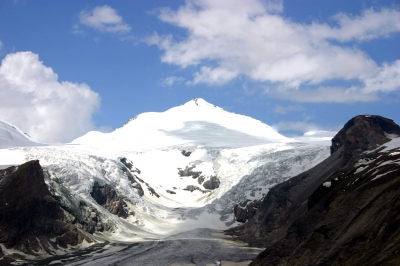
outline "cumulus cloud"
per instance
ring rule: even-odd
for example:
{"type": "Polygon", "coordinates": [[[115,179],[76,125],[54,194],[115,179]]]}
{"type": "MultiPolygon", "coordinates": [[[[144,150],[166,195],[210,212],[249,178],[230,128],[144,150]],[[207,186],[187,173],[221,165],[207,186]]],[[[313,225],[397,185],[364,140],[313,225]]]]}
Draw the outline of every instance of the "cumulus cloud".
{"type": "Polygon", "coordinates": [[[96,7],[89,11],[81,11],[79,17],[81,25],[82,24],[103,32],[120,33],[126,33],[130,31],[131,27],[127,24],[123,22],[123,17],[119,16],[116,10],[107,5],[96,7]]]}
{"type": "Polygon", "coordinates": [[[0,68],[0,119],[11,123],[17,126],[26,132],[33,138],[38,141],[45,142],[68,142],[94,128],[92,117],[93,113],[99,108],[100,102],[100,98],[98,94],[90,89],[89,85],[69,82],[67,81],[58,81],[58,77],[52,68],[45,66],[39,59],[38,55],[31,52],[16,52],[18,53],[9,54],[3,59],[0,68]]]}
{"type": "MultiPolygon", "coordinates": [[[[338,95],[332,99],[327,92],[339,92],[352,97],[350,101],[370,101],[378,99],[378,91],[371,88],[382,81],[384,76],[391,78],[396,77],[400,66],[395,62],[380,66],[365,53],[349,42],[358,41],[358,42],[385,37],[400,31],[400,11],[388,9],[375,10],[369,8],[356,17],[341,13],[332,17],[333,24],[315,22],[308,24],[298,23],[284,18],[282,14],[282,1],[240,0],[223,0],[219,1],[203,0],[187,0],[186,4],[175,10],[167,8],[161,10],[158,16],[160,20],[186,30],[187,36],[176,39],[171,35],[162,36],[156,33],[147,39],[148,44],[157,46],[163,52],[160,61],[182,67],[195,66],[199,69],[193,73],[193,80],[187,83],[194,84],[202,83],[211,84],[224,84],[241,76],[248,78],[253,81],[268,84],[274,84],[276,91],[275,95],[296,101],[290,91],[294,91],[296,95],[304,94],[309,95],[312,87],[317,87],[316,95],[309,100],[314,102],[327,101],[343,102],[349,100],[338,95]],[[317,86],[322,83],[331,80],[339,80],[347,82],[357,81],[358,87],[338,88],[317,86]]],[[[396,80],[386,80],[387,90],[381,89],[379,93],[400,89],[396,80]]],[[[298,98],[305,101],[305,97],[298,98]]]]}

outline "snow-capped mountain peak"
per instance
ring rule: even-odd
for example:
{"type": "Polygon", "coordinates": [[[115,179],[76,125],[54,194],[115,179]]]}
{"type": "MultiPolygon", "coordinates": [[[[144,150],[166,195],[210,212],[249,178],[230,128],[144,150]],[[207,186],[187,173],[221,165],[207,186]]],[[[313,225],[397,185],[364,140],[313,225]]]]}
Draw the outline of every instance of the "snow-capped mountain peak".
{"type": "Polygon", "coordinates": [[[208,102],[201,98],[195,98],[185,103],[184,106],[190,106],[205,107],[216,108],[223,109],[219,107],[208,102]]]}
{"type": "Polygon", "coordinates": [[[111,133],[105,134],[97,132],[91,132],[80,138],[73,141],[76,144],[88,144],[103,145],[105,144],[115,146],[120,144],[126,147],[138,149],[147,149],[181,145],[189,146],[230,147],[240,147],[281,142],[289,142],[291,140],[281,135],[275,131],[269,126],[256,119],[250,117],[229,112],[200,98],[196,98],[180,106],[174,107],[164,112],[159,113],[155,112],[143,113],[131,119],[122,127],[111,133]]]}

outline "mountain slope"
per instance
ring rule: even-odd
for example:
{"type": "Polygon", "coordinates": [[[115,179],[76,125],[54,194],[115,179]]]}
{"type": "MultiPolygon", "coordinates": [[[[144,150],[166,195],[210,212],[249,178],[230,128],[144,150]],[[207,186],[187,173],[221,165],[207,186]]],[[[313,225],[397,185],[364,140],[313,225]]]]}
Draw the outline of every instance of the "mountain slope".
{"type": "Polygon", "coordinates": [[[21,130],[14,126],[6,122],[2,121],[0,121],[0,149],[16,147],[36,146],[44,144],[41,144],[37,143],[30,138],[27,134],[22,132],[21,130]]]}
{"type": "Polygon", "coordinates": [[[332,139],[331,156],[323,162],[308,171],[274,187],[260,204],[256,214],[247,224],[230,232],[255,245],[267,247],[251,265],[398,265],[400,258],[397,254],[400,247],[400,232],[397,225],[400,220],[398,205],[400,201],[400,152],[399,145],[400,127],[391,120],[377,116],[359,116],[350,120],[338,134],[332,139]]]}

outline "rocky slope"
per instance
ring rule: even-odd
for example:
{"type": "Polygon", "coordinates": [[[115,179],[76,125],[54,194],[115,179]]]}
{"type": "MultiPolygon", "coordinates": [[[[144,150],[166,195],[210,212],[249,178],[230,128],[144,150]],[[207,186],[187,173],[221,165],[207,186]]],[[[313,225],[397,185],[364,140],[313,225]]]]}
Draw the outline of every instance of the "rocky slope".
{"type": "Polygon", "coordinates": [[[19,258],[34,257],[59,253],[63,249],[80,244],[84,240],[91,242],[91,240],[74,225],[70,221],[69,214],[63,210],[58,202],[50,193],[44,181],[44,177],[42,169],[38,161],[30,161],[22,165],[10,167],[0,171],[0,264],[7,263],[19,258]]]}
{"type": "Polygon", "coordinates": [[[228,232],[253,245],[267,247],[251,265],[400,265],[400,229],[400,214],[398,210],[400,202],[400,151],[398,144],[390,145],[392,138],[400,136],[400,127],[391,120],[378,116],[357,116],[349,121],[337,135],[332,139],[331,156],[315,167],[274,187],[260,203],[254,216],[245,224],[228,232]],[[385,145],[397,147],[393,149],[385,149],[385,145]]]}

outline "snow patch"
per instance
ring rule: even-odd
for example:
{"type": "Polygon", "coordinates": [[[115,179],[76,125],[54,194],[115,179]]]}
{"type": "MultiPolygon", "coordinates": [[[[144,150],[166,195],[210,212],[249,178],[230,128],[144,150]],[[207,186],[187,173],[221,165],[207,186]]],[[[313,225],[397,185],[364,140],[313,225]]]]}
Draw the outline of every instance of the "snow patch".
{"type": "Polygon", "coordinates": [[[332,184],[331,181],[326,181],[328,182],[325,182],[322,184],[323,186],[328,188],[331,187],[332,184]]]}

